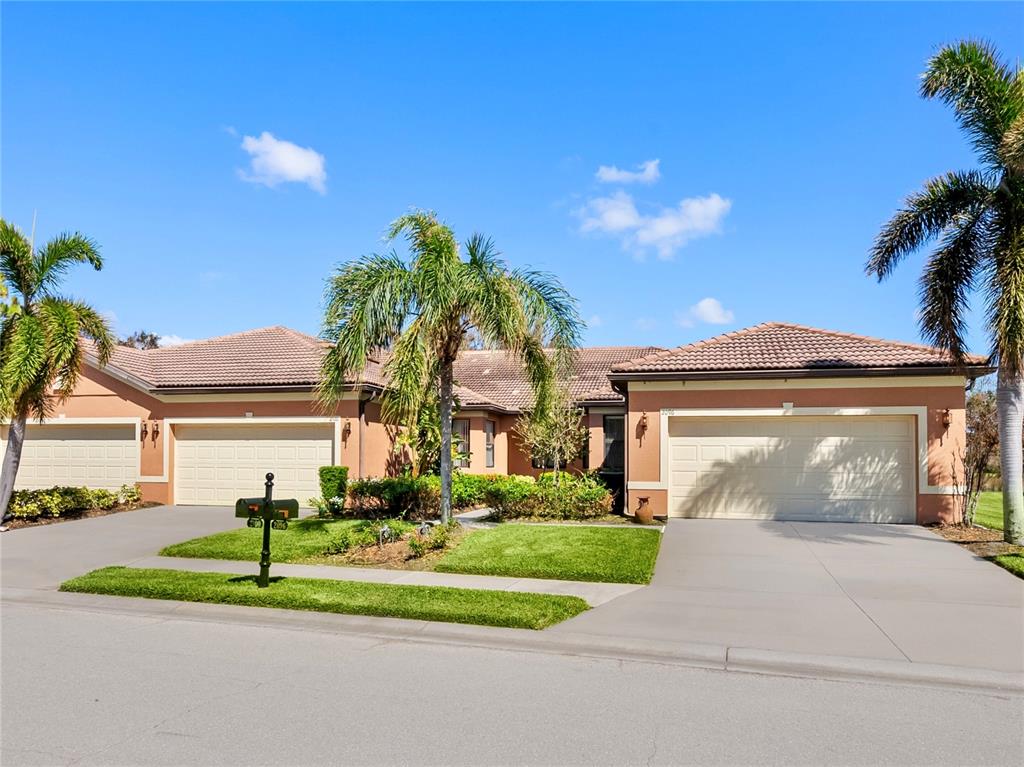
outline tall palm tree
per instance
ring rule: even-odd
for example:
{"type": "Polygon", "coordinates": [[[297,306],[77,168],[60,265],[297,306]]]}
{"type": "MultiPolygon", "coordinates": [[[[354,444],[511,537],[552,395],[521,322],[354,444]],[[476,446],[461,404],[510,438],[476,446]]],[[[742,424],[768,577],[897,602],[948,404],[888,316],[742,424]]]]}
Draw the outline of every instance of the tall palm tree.
{"type": "Polygon", "coordinates": [[[98,270],[102,267],[102,260],[94,243],[80,234],[61,234],[37,251],[23,233],[7,221],[0,219],[0,274],[19,299],[20,310],[3,317],[0,323],[0,419],[9,420],[9,433],[0,476],[0,521],[7,522],[9,504],[20,462],[27,421],[31,415],[41,421],[51,414],[55,402],[66,400],[72,393],[80,373],[83,356],[82,337],[93,340],[100,363],[108,361],[114,341],[104,319],[87,304],[56,294],[68,269],[76,263],[88,263],[98,270]]]}
{"type": "Polygon", "coordinates": [[[881,280],[889,276],[904,256],[937,239],[920,280],[920,325],[923,334],[934,344],[949,351],[957,365],[965,362],[964,336],[970,297],[978,290],[985,296],[992,360],[998,364],[997,400],[1002,472],[1005,540],[1024,543],[1024,458],[1022,448],[1022,423],[1024,419],[1024,71],[1004,65],[991,45],[968,41],[943,48],[929,61],[920,86],[923,98],[937,98],[952,108],[960,126],[978,155],[978,169],[950,172],[927,181],[923,190],[912,195],[877,236],[866,270],[881,280]]]}
{"type": "Polygon", "coordinates": [[[365,256],[338,268],[326,288],[323,336],[334,344],[324,356],[319,398],[329,408],[339,400],[345,383],[361,372],[374,349],[390,349],[384,368],[390,384],[382,402],[384,418],[394,423],[410,423],[430,389],[438,393],[441,428],[441,519],[447,523],[451,512],[453,365],[468,333],[475,333],[487,348],[503,348],[519,358],[541,403],[557,367],[569,365],[582,328],[576,302],[553,276],[525,269],[509,269],[498,255],[490,239],[475,234],[466,242],[464,259],[452,230],[429,212],[414,212],[395,220],[389,231],[389,241],[405,235],[412,258],[407,262],[394,252],[365,256]],[[551,359],[544,348],[553,347],[551,359]]]}

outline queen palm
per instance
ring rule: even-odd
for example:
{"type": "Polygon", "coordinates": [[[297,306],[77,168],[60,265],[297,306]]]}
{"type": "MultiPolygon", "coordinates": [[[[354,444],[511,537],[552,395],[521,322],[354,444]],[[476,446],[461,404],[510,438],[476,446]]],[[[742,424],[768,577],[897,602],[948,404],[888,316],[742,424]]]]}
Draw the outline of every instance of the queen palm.
{"type": "Polygon", "coordinates": [[[51,414],[55,402],[66,400],[72,393],[80,373],[83,357],[83,337],[93,340],[100,363],[106,363],[113,345],[113,339],[105,321],[95,310],[83,303],[57,294],[65,274],[73,264],[87,262],[99,271],[103,263],[94,243],[80,234],[61,234],[38,250],[16,227],[0,218],[0,274],[19,300],[20,310],[6,315],[0,323],[0,419],[9,420],[9,434],[0,477],[0,516],[5,523],[20,461],[28,418],[35,417],[41,421],[51,414]]]}
{"type": "Polygon", "coordinates": [[[925,98],[937,98],[952,108],[958,122],[977,154],[979,166],[974,170],[948,172],[927,182],[923,190],[910,196],[877,237],[866,269],[880,280],[888,277],[906,255],[936,241],[920,279],[920,324],[923,334],[936,345],[947,350],[958,365],[965,362],[964,338],[970,299],[979,292],[984,296],[992,360],[998,364],[997,399],[1002,472],[1005,540],[1024,543],[1024,505],[1022,469],[1022,422],[1024,418],[1024,71],[1004,65],[992,47],[979,42],[963,42],[943,48],[930,60],[922,79],[921,92],[925,98]]]}
{"type": "Polygon", "coordinates": [[[394,252],[365,256],[340,267],[327,283],[322,335],[333,343],[323,358],[320,400],[328,408],[338,401],[346,383],[361,373],[370,354],[381,348],[390,351],[383,369],[389,382],[382,404],[384,418],[393,423],[410,424],[430,390],[438,392],[441,435],[440,464],[442,522],[450,518],[454,363],[468,333],[475,334],[486,347],[504,349],[521,359],[538,401],[543,402],[556,368],[570,363],[582,326],[575,301],[553,276],[526,269],[509,269],[499,257],[490,239],[475,234],[465,243],[465,257],[451,229],[429,212],[414,212],[395,220],[389,231],[389,241],[404,235],[412,257],[407,261],[394,252]]]}

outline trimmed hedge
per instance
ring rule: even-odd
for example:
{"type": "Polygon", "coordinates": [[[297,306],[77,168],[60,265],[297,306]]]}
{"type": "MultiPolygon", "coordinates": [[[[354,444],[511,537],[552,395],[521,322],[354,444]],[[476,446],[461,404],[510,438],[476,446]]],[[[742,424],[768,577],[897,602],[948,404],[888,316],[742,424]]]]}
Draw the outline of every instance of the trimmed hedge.
{"type": "Polygon", "coordinates": [[[9,507],[12,516],[19,519],[33,519],[41,517],[49,517],[53,518],[94,509],[109,510],[119,506],[133,508],[141,503],[141,493],[137,485],[124,485],[116,492],[103,489],[91,490],[85,487],[61,486],[45,489],[15,491],[12,496],[9,507]]]}
{"type": "Polygon", "coordinates": [[[348,466],[321,466],[318,471],[321,496],[325,501],[330,502],[333,498],[345,499],[347,493],[348,477],[348,466]]]}
{"type": "MultiPolygon", "coordinates": [[[[454,473],[451,505],[456,509],[487,505],[503,518],[573,519],[578,520],[598,518],[612,513],[612,496],[606,487],[593,475],[560,474],[559,486],[555,487],[552,475],[543,475],[538,482],[529,476],[481,475],[454,473]]],[[[352,509],[357,515],[372,517],[422,518],[437,516],[440,508],[440,476],[430,475],[419,477],[407,477],[355,480],[349,487],[352,509]]]]}
{"type": "Polygon", "coordinates": [[[502,519],[530,518],[582,520],[598,518],[612,513],[613,498],[610,492],[596,476],[588,474],[580,475],[561,473],[558,486],[554,485],[553,475],[544,475],[535,483],[524,477],[508,477],[505,482],[496,483],[490,487],[486,495],[486,501],[502,519]]]}

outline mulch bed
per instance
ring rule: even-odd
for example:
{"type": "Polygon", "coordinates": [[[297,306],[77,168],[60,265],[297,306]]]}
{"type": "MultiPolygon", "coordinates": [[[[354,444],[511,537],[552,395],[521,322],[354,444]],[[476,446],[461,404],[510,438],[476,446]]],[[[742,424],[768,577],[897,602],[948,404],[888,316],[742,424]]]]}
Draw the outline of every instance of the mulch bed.
{"type": "Polygon", "coordinates": [[[382,546],[374,545],[358,547],[341,554],[325,555],[323,559],[325,563],[344,566],[357,566],[407,570],[432,570],[437,561],[466,534],[462,530],[452,534],[449,545],[443,550],[429,551],[420,557],[413,556],[407,540],[403,539],[382,546]]]}
{"type": "Polygon", "coordinates": [[[11,530],[52,524],[125,512],[154,507],[162,504],[151,502],[146,502],[137,506],[114,508],[105,510],[95,509],[69,513],[58,517],[39,517],[32,519],[12,519],[6,523],[7,530],[11,530]]]}
{"type": "Polygon", "coordinates": [[[979,557],[987,558],[1008,554],[1024,554],[1024,547],[1008,543],[1003,540],[1003,532],[981,527],[965,527],[950,525],[932,527],[933,531],[948,540],[959,544],[979,557]]]}

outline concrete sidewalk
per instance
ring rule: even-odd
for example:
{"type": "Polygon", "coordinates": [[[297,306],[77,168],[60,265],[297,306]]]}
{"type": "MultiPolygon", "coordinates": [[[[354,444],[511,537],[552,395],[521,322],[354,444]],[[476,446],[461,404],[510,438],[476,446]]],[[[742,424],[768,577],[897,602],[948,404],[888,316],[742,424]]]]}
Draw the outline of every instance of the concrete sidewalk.
{"type": "MultiPolygon", "coordinates": [[[[542,579],[456,574],[376,568],[327,566],[292,564],[271,564],[271,576],[428,586],[439,586],[459,588],[578,596],[594,607],[644,587],[632,584],[598,583],[542,579]]],[[[241,561],[182,558],[154,556],[133,560],[129,566],[137,568],[154,568],[247,575],[258,573],[258,565],[241,561]]]]}

